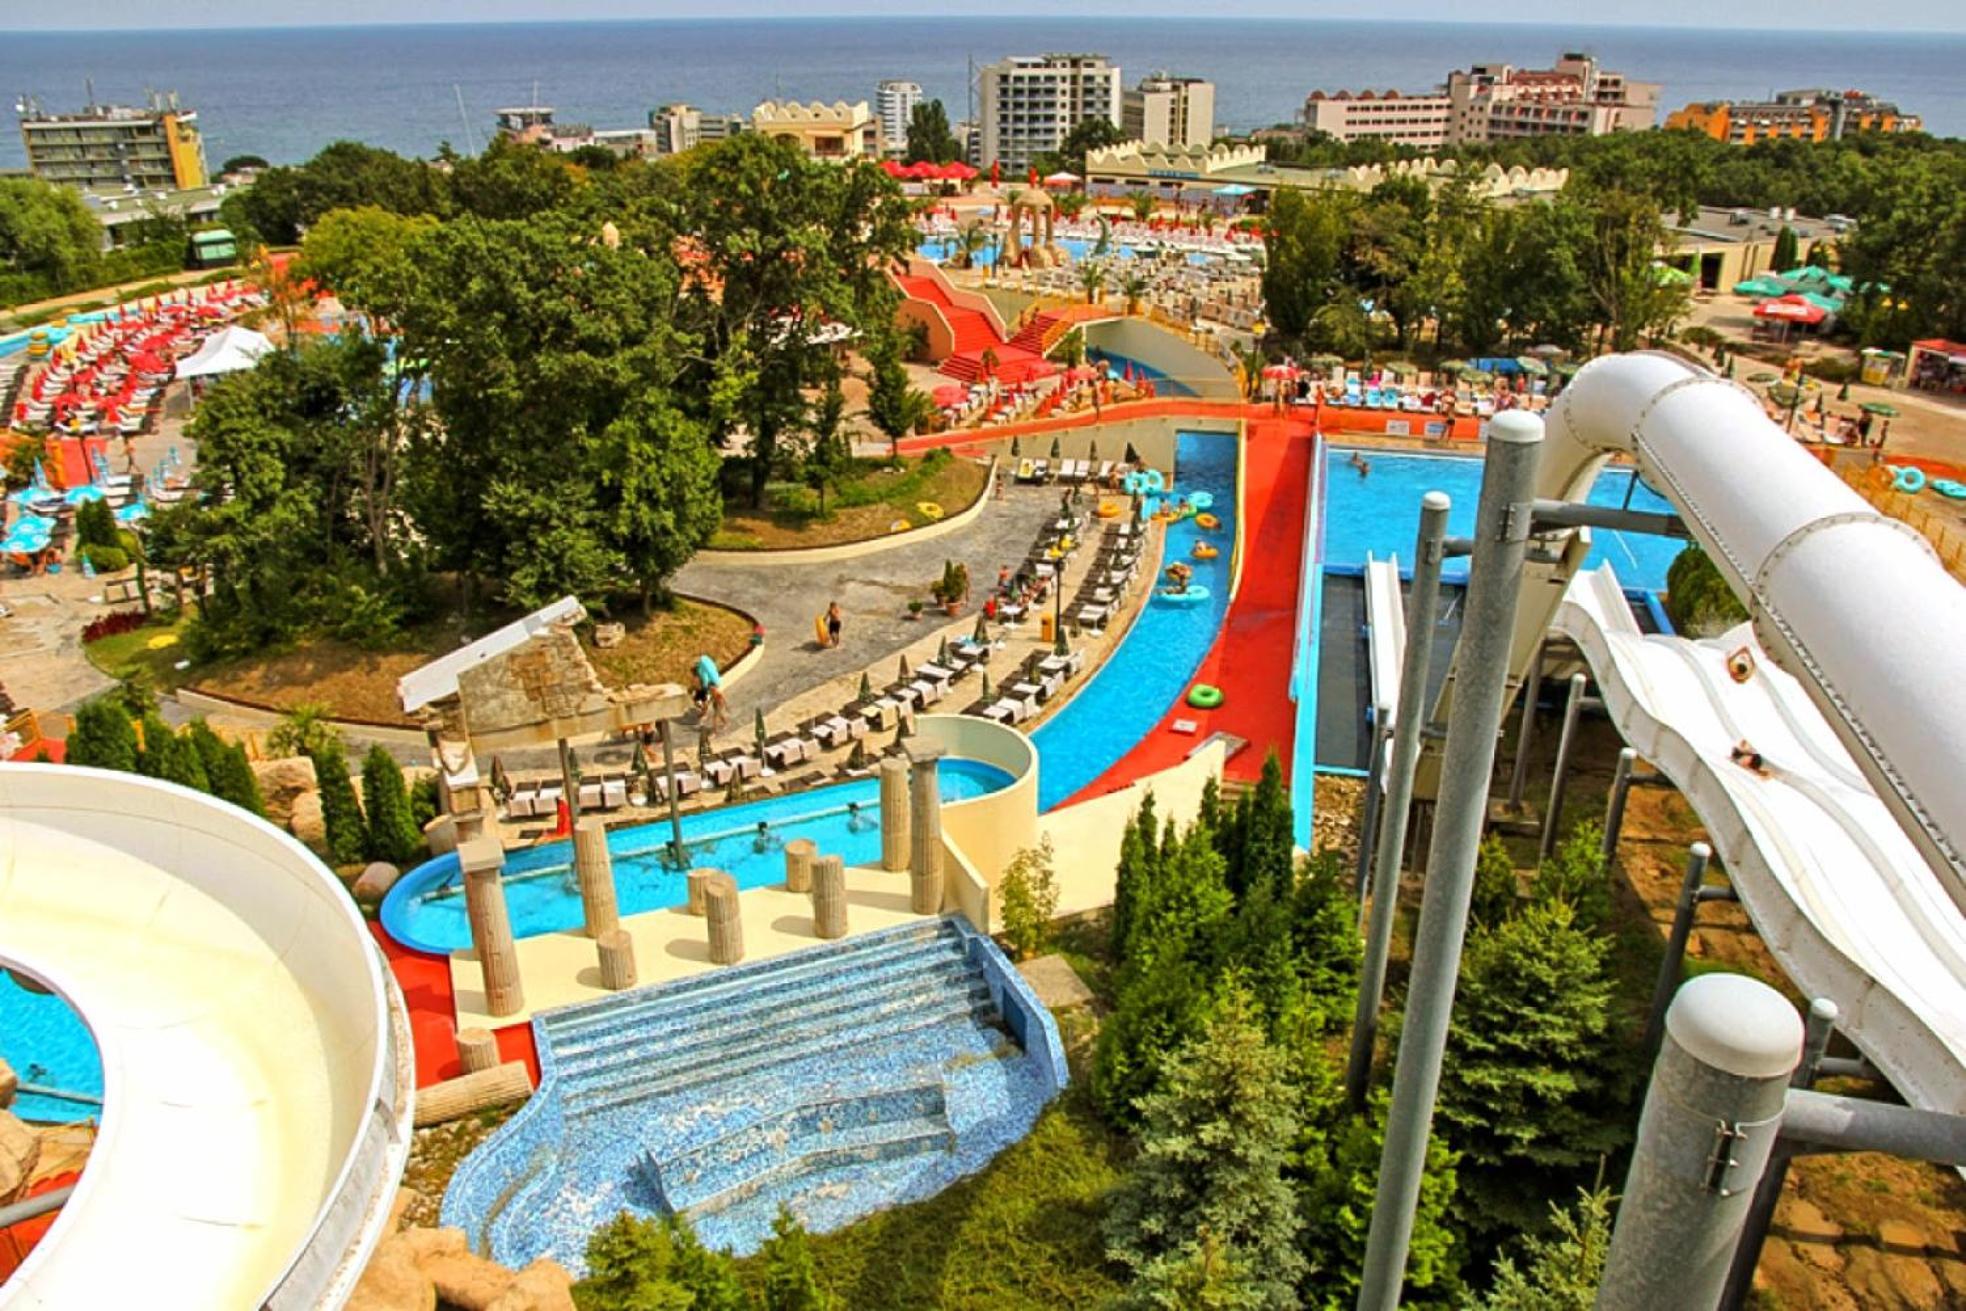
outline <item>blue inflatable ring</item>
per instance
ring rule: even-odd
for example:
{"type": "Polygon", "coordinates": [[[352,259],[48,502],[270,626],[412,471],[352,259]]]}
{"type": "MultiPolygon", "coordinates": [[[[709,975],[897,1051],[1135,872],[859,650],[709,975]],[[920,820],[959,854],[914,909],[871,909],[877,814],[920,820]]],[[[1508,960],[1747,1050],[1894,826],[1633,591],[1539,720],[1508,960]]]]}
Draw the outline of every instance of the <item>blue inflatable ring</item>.
{"type": "Polygon", "coordinates": [[[1188,502],[1193,509],[1198,511],[1210,509],[1213,503],[1212,493],[1205,491],[1197,491],[1189,495],[1188,502]]]}
{"type": "Polygon", "coordinates": [[[1145,490],[1151,493],[1157,493],[1163,491],[1166,486],[1164,476],[1160,470],[1151,468],[1143,472],[1145,490]]]}
{"type": "Polygon", "coordinates": [[[1907,466],[1899,467],[1893,481],[1894,490],[1908,494],[1915,494],[1923,490],[1927,484],[1927,476],[1923,470],[1915,466],[1907,466]]]}
{"type": "Polygon", "coordinates": [[[1931,480],[1929,485],[1940,494],[1951,499],[1966,499],[1966,485],[1954,480],[1944,479],[1931,480]]]}

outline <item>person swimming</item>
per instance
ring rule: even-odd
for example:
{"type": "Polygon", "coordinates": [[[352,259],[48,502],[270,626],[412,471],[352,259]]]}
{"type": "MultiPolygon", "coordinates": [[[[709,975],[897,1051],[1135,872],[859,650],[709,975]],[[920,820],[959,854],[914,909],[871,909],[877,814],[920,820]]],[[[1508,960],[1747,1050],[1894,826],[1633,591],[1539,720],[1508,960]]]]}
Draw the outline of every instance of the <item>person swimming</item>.
{"type": "Polygon", "coordinates": [[[873,826],[874,822],[863,814],[860,803],[856,801],[848,802],[848,828],[850,832],[862,832],[873,826]]]}
{"type": "Polygon", "coordinates": [[[768,825],[765,821],[758,821],[753,842],[754,851],[758,853],[765,853],[771,847],[768,825]]]}
{"type": "Polygon", "coordinates": [[[1362,479],[1369,475],[1370,463],[1360,451],[1352,451],[1349,462],[1359,474],[1362,479]]]}

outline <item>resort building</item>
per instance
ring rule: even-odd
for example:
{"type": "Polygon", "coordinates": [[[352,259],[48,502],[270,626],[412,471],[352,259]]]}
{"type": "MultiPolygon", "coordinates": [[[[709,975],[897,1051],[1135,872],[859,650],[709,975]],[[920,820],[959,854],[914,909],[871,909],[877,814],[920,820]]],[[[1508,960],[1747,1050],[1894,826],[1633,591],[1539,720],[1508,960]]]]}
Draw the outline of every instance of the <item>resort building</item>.
{"type": "Polygon", "coordinates": [[[1668,115],[1665,125],[1668,130],[1693,130],[1730,144],[1749,145],[1761,140],[1786,139],[1819,143],[1859,132],[1901,133],[1922,131],[1922,118],[1902,112],[1896,104],[1879,100],[1857,89],[1840,92],[1818,89],[1782,91],[1766,102],[1709,101],[1692,103],[1668,115]]]}
{"type": "Polygon", "coordinates": [[[750,129],[796,147],[811,158],[832,162],[881,158],[881,126],[865,101],[824,103],[766,100],[752,110],[750,129]]]}
{"type": "Polygon", "coordinates": [[[917,82],[897,79],[887,79],[878,84],[876,94],[876,108],[886,149],[897,152],[905,150],[908,126],[915,108],[923,99],[923,90],[917,82]]]}
{"type": "Polygon", "coordinates": [[[1768,211],[1701,207],[1693,215],[1683,215],[1669,227],[1674,239],[1670,252],[1663,254],[1664,261],[1691,275],[1697,288],[1721,291],[1765,272],[1776,271],[1774,255],[1779,235],[1785,227],[1796,233],[1796,261],[1804,261],[1822,243],[1835,241],[1849,226],[1849,221],[1838,217],[1816,218],[1797,215],[1794,210],[1771,207],[1768,211]]]}
{"type": "Polygon", "coordinates": [[[209,179],[196,111],[182,108],[175,94],[155,96],[143,107],[91,104],[78,114],[45,113],[37,100],[27,99],[20,106],[20,129],[30,172],[47,181],[88,189],[186,190],[204,187],[209,179]]]}
{"type": "Polygon", "coordinates": [[[1314,91],[1306,100],[1302,117],[1306,128],[1346,141],[1369,139],[1422,148],[1547,135],[1598,135],[1653,127],[1660,87],[1600,67],[1594,57],[1578,52],[1565,52],[1550,69],[1524,69],[1505,64],[1480,64],[1451,72],[1446,83],[1422,94],[1314,91]]]}
{"type": "Polygon", "coordinates": [[[999,163],[1007,169],[1022,170],[1039,154],[1056,150],[1082,120],[1101,117],[1117,127],[1122,125],[1121,69],[1099,54],[1052,54],[1010,57],[978,70],[979,139],[977,164],[986,169],[999,163]]]}
{"type": "Polygon", "coordinates": [[[597,144],[595,130],[587,124],[557,124],[554,119],[555,111],[552,106],[536,105],[503,107],[494,111],[498,138],[534,145],[560,153],[567,153],[586,145],[597,144]]]}
{"type": "Polygon", "coordinates": [[[749,130],[751,121],[743,115],[706,113],[686,103],[676,102],[649,111],[648,121],[651,137],[649,153],[656,155],[677,155],[704,143],[723,140],[749,130]]]}
{"type": "Polygon", "coordinates": [[[1093,195],[1108,195],[1147,190],[1163,198],[1189,201],[1253,199],[1259,205],[1278,190],[1367,192],[1391,178],[1414,177],[1435,188],[1457,178],[1467,183],[1477,195],[1501,202],[1550,198],[1567,182],[1568,169],[1504,169],[1495,163],[1465,174],[1457,160],[1429,158],[1350,168],[1312,168],[1268,162],[1266,145],[1248,144],[1187,148],[1126,142],[1088,152],[1086,186],[1093,195]]]}
{"type": "Polygon", "coordinates": [[[1212,144],[1214,137],[1215,84],[1199,78],[1175,77],[1161,71],[1142,80],[1137,87],[1124,91],[1121,128],[1126,137],[1146,143],[1205,148],[1212,144]]]}

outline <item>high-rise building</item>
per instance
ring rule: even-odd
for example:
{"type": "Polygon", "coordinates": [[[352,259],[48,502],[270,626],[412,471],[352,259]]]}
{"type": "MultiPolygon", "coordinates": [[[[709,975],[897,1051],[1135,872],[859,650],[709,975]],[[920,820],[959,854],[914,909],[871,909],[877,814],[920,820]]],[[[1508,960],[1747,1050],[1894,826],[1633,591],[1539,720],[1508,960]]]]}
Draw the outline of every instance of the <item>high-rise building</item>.
{"type": "Polygon", "coordinates": [[[77,114],[46,113],[32,98],[19,105],[20,129],[31,173],[48,181],[88,189],[191,190],[207,184],[207,167],[196,112],[181,107],[175,94],[152,97],[146,107],[91,104],[77,114]]]}
{"type": "Polygon", "coordinates": [[[1011,170],[1025,169],[1036,154],[1057,150],[1074,127],[1088,118],[1102,118],[1117,127],[1121,126],[1121,69],[1099,54],[1050,54],[1039,56],[1013,56],[979,69],[979,125],[978,165],[986,169],[998,163],[1011,170]]]}
{"type": "Polygon", "coordinates": [[[1480,64],[1449,73],[1446,83],[1425,93],[1314,91],[1304,104],[1304,126],[1343,140],[1374,139],[1418,147],[1437,147],[1500,139],[1548,135],[1596,135],[1653,127],[1660,87],[1657,83],[1639,82],[1600,67],[1593,56],[1567,51],[1549,69],[1524,69],[1505,64],[1480,64]]]}
{"type": "Polygon", "coordinates": [[[1172,76],[1161,71],[1143,79],[1137,87],[1123,92],[1121,129],[1127,138],[1153,144],[1206,148],[1214,140],[1214,83],[1198,78],[1172,76]]]}
{"type": "Polygon", "coordinates": [[[924,97],[920,84],[911,81],[891,79],[882,81],[877,85],[876,109],[886,150],[893,151],[905,150],[908,126],[915,108],[924,97]]]}
{"type": "Polygon", "coordinates": [[[1898,133],[1922,131],[1922,119],[1858,90],[1803,89],[1780,92],[1767,102],[1714,101],[1693,103],[1667,116],[1666,128],[1694,130],[1731,144],[1746,145],[1771,138],[1823,142],[1862,132],[1898,133]]]}
{"type": "Polygon", "coordinates": [[[679,102],[661,106],[649,112],[648,123],[652,139],[649,153],[660,155],[679,154],[707,142],[719,141],[750,129],[750,120],[742,115],[708,114],[686,103],[679,102]]]}

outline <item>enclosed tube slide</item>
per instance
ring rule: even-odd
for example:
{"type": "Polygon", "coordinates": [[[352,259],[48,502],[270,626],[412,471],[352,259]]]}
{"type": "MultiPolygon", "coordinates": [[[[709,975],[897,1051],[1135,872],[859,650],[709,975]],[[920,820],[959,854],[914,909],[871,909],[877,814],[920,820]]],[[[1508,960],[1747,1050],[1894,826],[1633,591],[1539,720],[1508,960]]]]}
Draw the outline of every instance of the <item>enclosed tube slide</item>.
{"type": "MultiPolygon", "coordinates": [[[[1644,477],[1673,503],[1695,537],[1750,609],[1755,633],[1768,654],[1800,682],[1859,768],[1937,873],[1953,904],[1966,911],[1966,699],[1960,692],[1960,652],[1966,652],[1966,595],[1918,533],[1878,512],[1769,420],[1749,392],[1673,355],[1641,353],[1601,358],[1583,367],[1549,412],[1537,494],[1542,498],[1581,501],[1607,458],[1620,452],[1634,457],[1644,477]]],[[[1511,673],[1520,680],[1563,595],[1560,585],[1526,593],[1511,673]]]]}
{"type": "Polygon", "coordinates": [[[191,1309],[340,1307],[383,1231],[409,1148],[414,1068],[404,1004],[349,896],[303,846],[263,821],[209,797],[152,778],[66,766],[0,765],[0,965],[68,999],[91,1031],[103,1061],[104,1105],[91,1157],[59,1219],[0,1290],[3,1311],[135,1306],[191,1309]]]}

